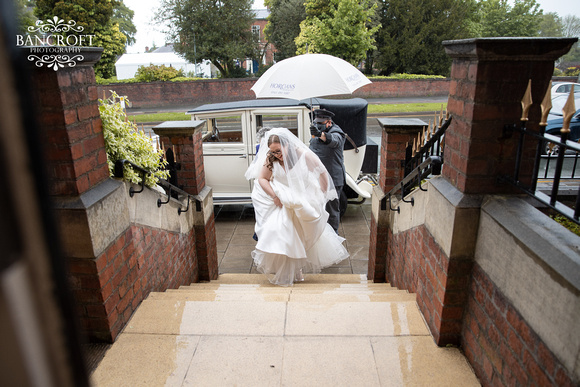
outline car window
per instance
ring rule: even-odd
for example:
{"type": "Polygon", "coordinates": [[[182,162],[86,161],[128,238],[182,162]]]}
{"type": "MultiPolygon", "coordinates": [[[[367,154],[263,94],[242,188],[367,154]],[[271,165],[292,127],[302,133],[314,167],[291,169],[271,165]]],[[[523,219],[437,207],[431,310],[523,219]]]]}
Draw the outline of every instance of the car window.
{"type": "Polygon", "coordinates": [[[235,116],[221,117],[207,119],[207,131],[203,136],[203,142],[237,143],[243,143],[242,126],[242,118],[240,114],[235,116]]]}
{"type": "Polygon", "coordinates": [[[569,89],[568,85],[562,85],[557,88],[556,92],[560,93],[564,93],[569,91],[569,89]]]}
{"type": "Polygon", "coordinates": [[[271,115],[256,115],[256,130],[259,131],[263,127],[275,128],[279,127],[283,127],[289,129],[294,135],[298,136],[298,118],[296,114],[287,115],[277,114],[271,115]]]}

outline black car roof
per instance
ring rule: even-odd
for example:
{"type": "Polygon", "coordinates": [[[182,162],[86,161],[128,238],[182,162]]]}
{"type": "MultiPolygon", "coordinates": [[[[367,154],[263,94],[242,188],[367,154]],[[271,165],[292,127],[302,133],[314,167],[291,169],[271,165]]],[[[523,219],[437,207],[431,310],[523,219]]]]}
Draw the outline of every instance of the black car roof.
{"type": "Polygon", "coordinates": [[[310,99],[303,100],[287,99],[261,99],[237,101],[220,103],[206,104],[187,111],[187,114],[192,114],[210,111],[247,109],[256,108],[296,107],[301,106],[310,107],[310,104],[317,105],[323,105],[329,107],[339,108],[340,107],[344,108],[346,107],[350,108],[361,109],[367,106],[368,102],[361,98],[344,99],[336,100],[317,98],[310,99]]]}

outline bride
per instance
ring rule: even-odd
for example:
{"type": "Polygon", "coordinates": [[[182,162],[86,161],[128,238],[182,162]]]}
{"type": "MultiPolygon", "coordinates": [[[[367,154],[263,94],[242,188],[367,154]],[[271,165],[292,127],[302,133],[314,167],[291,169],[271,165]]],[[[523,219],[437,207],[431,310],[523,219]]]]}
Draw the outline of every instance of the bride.
{"type": "Polygon", "coordinates": [[[273,128],[266,133],[260,144],[258,153],[245,175],[247,179],[255,179],[252,198],[256,219],[255,231],[258,238],[256,247],[252,255],[258,271],[266,275],[271,283],[284,286],[292,285],[296,281],[304,281],[303,273],[320,273],[321,269],[332,265],[346,259],[349,255],[342,244],[344,238],[339,237],[327,222],[328,214],[325,209],[325,203],[338,197],[329,174],[316,155],[286,128],[273,128]]]}

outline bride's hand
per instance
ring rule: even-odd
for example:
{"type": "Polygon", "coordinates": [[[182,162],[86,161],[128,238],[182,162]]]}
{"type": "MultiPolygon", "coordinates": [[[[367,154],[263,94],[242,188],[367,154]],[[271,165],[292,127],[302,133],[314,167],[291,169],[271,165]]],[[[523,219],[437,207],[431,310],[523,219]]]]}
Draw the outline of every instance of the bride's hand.
{"type": "Polygon", "coordinates": [[[276,195],[273,200],[275,205],[278,207],[282,208],[283,206],[280,200],[276,195]]]}

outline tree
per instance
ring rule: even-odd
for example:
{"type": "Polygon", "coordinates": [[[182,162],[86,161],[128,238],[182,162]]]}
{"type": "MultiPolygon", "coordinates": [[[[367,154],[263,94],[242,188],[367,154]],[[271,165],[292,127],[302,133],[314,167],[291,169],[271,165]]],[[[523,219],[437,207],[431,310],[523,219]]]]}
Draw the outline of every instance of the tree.
{"type": "Polygon", "coordinates": [[[34,2],[30,0],[15,0],[14,5],[18,22],[18,29],[20,34],[26,34],[28,26],[34,26],[35,21],[37,20],[33,12],[34,2]]]}
{"type": "Polygon", "coordinates": [[[542,20],[539,26],[539,36],[544,37],[559,37],[563,36],[563,27],[561,19],[557,13],[547,13],[542,15],[542,20]]]}
{"type": "Polygon", "coordinates": [[[381,0],[380,19],[382,28],[377,37],[377,52],[376,66],[382,75],[388,75],[392,73],[409,73],[435,75],[445,75],[449,73],[451,60],[445,53],[442,44],[444,40],[462,39],[469,36],[469,26],[475,5],[474,1],[448,0],[425,0],[421,1],[397,0],[381,0]]]}
{"type": "Polygon", "coordinates": [[[267,40],[276,47],[275,58],[277,61],[285,59],[296,55],[297,48],[295,42],[296,37],[300,34],[300,24],[306,17],[306,13],[304,4],[304,0],[265,0],[264,3],[270,9],[270,13],[267,24],[264,31],[267,40]]]}
{"type": "MultiPolygon", "coordinates": [[[[580,37],[580,17],[572,15],[567,15],[562,18],[562,28],[563,36],[568,37],[580,37]]],[[[562,57],[562,62],[580,62],[580,47],[578,42],[576,42],[571,49],[570,52],[562,57]]]]}
{"type": "Polygon", "coordinates": [[[477,37],[531,37],[539,35],[543,11],[539,8],[539,4],[534,0],[514,0],[513,6],[506,0],[481,0],[478,4],[476,15],[476,22],[472,25],[471,32],[472,36],[477,37]]]}
{"type": "MultiPolygon", "coordinates": [[[[37,5],[34,11],[35,15],[42,20],[51,19],[56,16],[66,21],[72,20],[76,22],[76,26],[83,26],[83,35],[95,35],[92,46],[103,47],[104,50],[99,61],[95,66],[95,71],[96,75],[104,78],[111,78],[115,73],[114,64],[118,56],[122,54],[125,50],[126,36],[121,33],[117,24],[113,24],[111,20],[113,13],[113,7],[118,2],[115,0],[81,0],[77,1],[63,0],[37,0],[37,5]]],[[[73,30],[63,34],[77,34],[73,30]]]]}
{"type": "Polygon", "coordinates": [[[300,24],[301,32],[295,41],[298,54],[309,52],[329,54],[343,59],[356,66],[365,58],[367,50],[374,49],[374,35],[380,26],[370,26],[371,22],[377,8],[377,3],[373,0],[328,0],[328,7],[324,6],[324,0],[315,0],[305,2],[307,15],[314,15],[313,9],[319,10],[321,9],[327,12],[313,16],[309,16],[300,24]]]}
{"type": "Polygon", "coordinates": [[[135,35],[137,31],[135,26],[132,20],[134,16],[134,11],[130,9],[124,4],[122,0],[119,0],[116,6],[114,6],[113,11],[112,22],[119,25],[119,30],[126,36],[127,40],[127,45],[132,45],[136,42],[135,35]]]}
{"type": "Polygon", "coordinates": [[[563,36],[568,37],[580,37],[580,17],[572,15],[568,15],[563,17],[562,22],[562,28],[563,36]]]}
{"type": "Polygon", "coordinates": [[[224,78],[235,75],[237,66],[235,61],[247,58],[257,59],[259,55],[258,38],[250,31],[255,15],[251,8],[252,0],[163,0],[157,14],[158,19],[164,21],[168,27],[166,32],[174,43],[174,50],[193,63],[205,59],[210,60],[217,68],[224,78]]]}

